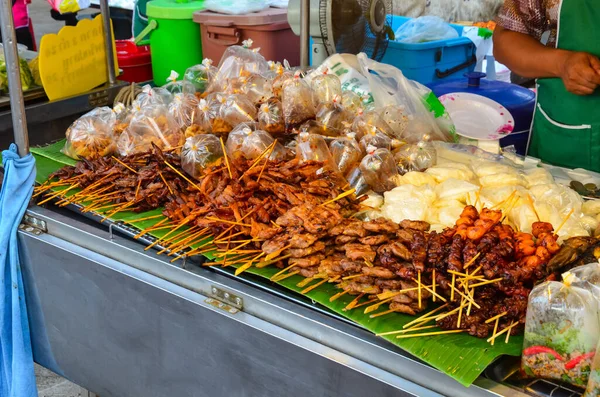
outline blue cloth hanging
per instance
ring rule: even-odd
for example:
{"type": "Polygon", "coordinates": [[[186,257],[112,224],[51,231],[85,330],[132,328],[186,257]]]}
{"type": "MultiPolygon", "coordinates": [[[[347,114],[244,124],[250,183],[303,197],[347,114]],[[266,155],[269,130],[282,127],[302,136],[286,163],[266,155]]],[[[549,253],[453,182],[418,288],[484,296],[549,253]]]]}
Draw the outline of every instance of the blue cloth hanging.
{"type": "Polygon", "coordinates": [[[17,153],[16,145],[12,144],[9,150],[3,151],[2,158],[4,173],[2,188],[0,192],[0,355],[0,397],[37,397],[37,392],[28,319],[18,250],[17,233],[18,228],[32,195],[36,172],[34,158],[30,153],[21,159],[17,153]]]}

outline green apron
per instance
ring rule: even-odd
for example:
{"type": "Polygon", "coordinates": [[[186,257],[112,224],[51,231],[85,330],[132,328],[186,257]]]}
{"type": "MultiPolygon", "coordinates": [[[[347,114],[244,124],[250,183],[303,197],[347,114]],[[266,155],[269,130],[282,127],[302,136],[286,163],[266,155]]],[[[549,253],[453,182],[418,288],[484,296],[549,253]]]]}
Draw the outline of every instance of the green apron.
{"type": "MultiPolygon", "coordinates": [[[[600,88],[588,96],[579,96],[568,92],[561,79],[557,78],[538,79],[538,96],[529,150],[530,155],[552,164],[570,168],[583,168],[600,172],[600,88]]],[[[557,44],[557,48],[574,51],[581,51],[600,56],[600,42],[596,27],[600,19],[600,0],[563,0],[559,17],[557,44]]]]}

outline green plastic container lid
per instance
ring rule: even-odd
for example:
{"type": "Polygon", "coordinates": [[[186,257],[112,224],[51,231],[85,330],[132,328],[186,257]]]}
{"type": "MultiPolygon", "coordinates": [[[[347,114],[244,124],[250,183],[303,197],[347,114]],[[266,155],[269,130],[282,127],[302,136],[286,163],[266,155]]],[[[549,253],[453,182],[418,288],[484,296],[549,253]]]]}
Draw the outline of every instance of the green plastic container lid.
{"type": "Polygon", "coordinates": [[[192,19],[194,12],[204,9],[204,0],[153,0],[147,3],[147,16],[152,18],[161,19],[192,19]]]}

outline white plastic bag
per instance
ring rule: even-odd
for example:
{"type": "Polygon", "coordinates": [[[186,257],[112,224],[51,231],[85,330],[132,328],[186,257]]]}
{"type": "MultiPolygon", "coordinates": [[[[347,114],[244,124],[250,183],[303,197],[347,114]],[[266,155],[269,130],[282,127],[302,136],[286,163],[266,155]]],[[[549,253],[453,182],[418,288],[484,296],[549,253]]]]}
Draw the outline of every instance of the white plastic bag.
{"type": "Polygon", "coordinates": [[[457,31],[440,17],[434,16],[423,16],[411,20],[405,23],[398,28],[395,33],[395,39],[397,42],[408,43],[420,43],[458,38],[459,36],[457,31]]]}
{"type": "Polygon", "coordinates": [[[204,3],[204,8],[211,11],[224,14],[241,15],[261,11],[270,7],[272,1],[266,0],[206,0],[204,3]]]}

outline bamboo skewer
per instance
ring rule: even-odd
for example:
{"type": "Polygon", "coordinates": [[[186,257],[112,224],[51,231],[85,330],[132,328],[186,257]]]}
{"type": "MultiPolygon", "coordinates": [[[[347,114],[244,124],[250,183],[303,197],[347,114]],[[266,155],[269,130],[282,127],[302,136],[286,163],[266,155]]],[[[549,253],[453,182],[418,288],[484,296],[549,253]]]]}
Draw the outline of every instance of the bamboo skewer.
{"type": "Polygon", "coordinates": [[[407,338],[423,336],[431,336],[449,334],[461,333],[465,331],[463,330],[448,330],[446,331],[432,332],[416,334],[409,334],[399,335],[395,337],[398,339],[403,338],[407,338]]]}
{"type": "Polygon", "coordinates": [[[327,201],[321,204],[321,206],[324,206],[334,202],[352,194],[355,194],[353,193],[357,190],[354,188],[352,189],[351,189],[342,193],[333,199],[327,201]]]}
{"type": "Polygon", "coordinates": [[[469,285],[470,288],[473,288],[478,287],[484,285],[495,283],[499,282],[503,280],[503,278],[497,278],[492,280],[488,280],[478,283],[469,285]]]}
{"type": "Polygon", "coordinates": [[[485,321],[485,324],[491,323],[491,322],[500,318],[507,314],[506,310],[505,312],[502,313],[497,315],[490,318],[485,321]]]}
{"type": "Polygon", "coordinates": [[[256,267],[258,268],[262,268],[282,260],[286,259],[292,256],[290,255],[286,255],[284,256],[275,258],[275,259],[270,260],[266,260],[257,264],[256,267]]]}
{"type": "Polygon", "coordinates": [[[345,290],[340,292],[332,296],[329,300],[329,302],[333,302],[342,296],[348,293],[349,292],[345,290]]]}
{"type": "Polygon", "coordinates": [[[355,297],[355,299],[350,302],[343,310],[345,311],[353,309],[358,303],[361,298],[365,295],[365,293],[361,293],[355,297]]]}
{"type": "Polygon", "coordinates": [[[229,162],[227,152],[225,148],[225,147],[222,136],[221,138],[220,136],[220,142],[224,157],[224,158],[229,175],[230,179],[233,179],[233,176],[229,162]]]}
{"type": "Polygon", "coordinates": [[[202,191],[197,185],[184,175],[180,172],[174,167],[169,163],[166,161],[164,161],[165,164],[181,177],[193,186],[199,191],[202,193],[202,191]]]}
{"type": "Polygon", "coordinates": [[[126,168],[132,172],[136,174],[137,174],[137,171],[133,169],[126,164],[121,161],[114,156],[112,156],[113,159],[118,162],[118,163],[126,168]]]}
{"type": "Polygon", "coordinates": [[[540,218],[538,213],[535,207],[533,199],[531,195],[531,194],[528,193],[527,198],[528,196],[528,201],[536,217],[538,222],[540,222],[540,218]]]}
{"type": "Polygon", "coordinates": [[[419,310],[422,306],[422,295],[421,286],[422,288],[421,279],[421,273],[422,272],[418,271],[418,277],[417,281],[418,285],[418,304],[419,310]]]}
{"type": "Polygon", "coordinates": [[[425,326],[408,329],[400,330],[393,331],[376,334],[376,336],[386,336],[398,334],[402,334],[414,331],[418,331],[428,329],[437,328],[437,326],[435,325],[428,325],[430,326],[425,326]]]}
{"type": "Polygon", "coordinates": [[[435,317],[431,317],[433,314],[438,312],[442,310],[448,306],[448,304],[445,304],[429,312],[410,322],[404,325],[403,328],[407,328],[416,323],[420,322],[425,319],[429,318],[433,319],[435,317]]]}
{"type": "Polygon", "coordinates": [[[282,281],[290,277],[299,273],[301,272],[299,270],[295,270],[295,271],[289,273],[282,276],[275,281],[279,282],[282,281]]]}
{"type": "Polygon", "coordinates": [[[397,311],[394,309],[390,309],[383,312],[378,313],[370,315],[370,318],[374,318],[386,315],[397,311]]]}
{"type": "Polygon", "coordinates": [[[510,325],[506,327],[502,330],[491,337],[487,339],[487,342],[490,342],[494,340],[499,336],[511,330],[514,326],[518,325],[518,322],[513,321],[510,325]]]}
{"type": "Polygon", "coordinates": [[[317,283],[310,286],[301,291],[301,294],[306,294],[314,289],[330,280],[326,278],[317,283]]]}
{"type": "Polygon", "coordinates": [[[451,295],[450,299],[453,303],[454,299],[454,295],[455,285],[456,275],[454,274],[452,274],[451,285],[451,295]]]}
{"type": "Polygon", "coordinates": [[[499,323],[499,318],[496,318],[493,332],[492,337],[491,345],[493,346],[495,341],[495,336],[497,332],[497,330],[499,323]]]}
{"type": "Polygon", "coordinates": [[[433,302],[436,302],[436,272],[435,267],[432,271],[432,288],[433,298],[433,302]]]}
{"type": "Polygon", "coordinates": [[[574,212],[574,208],[572,209],[571,209],[567,216],[565,218],[553,234],[558,235],[558,233],[566,223],[567,221],[574,212]]]}
{"type": "Polygon", "coordinates": [[[290,265],[282,270],[278,272],[269,279],[272,281],[276,281],[278,276],[279,276],[297,265],[295,262],[294,264],[290,265]]]}
{"type": "Polygon", "coordinates": [[[264,255],[264,252],[261,252],[261,253],[250,260],[243,265],[236,269],[237,270],[233,273],[237,276],[251,267],[254,262],[264,255]]]}

